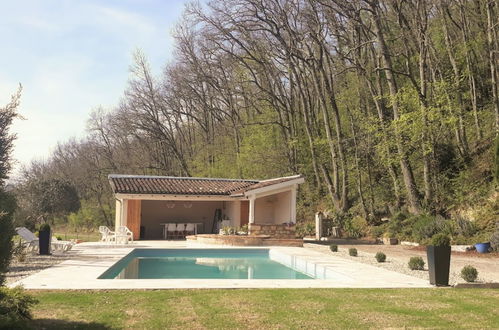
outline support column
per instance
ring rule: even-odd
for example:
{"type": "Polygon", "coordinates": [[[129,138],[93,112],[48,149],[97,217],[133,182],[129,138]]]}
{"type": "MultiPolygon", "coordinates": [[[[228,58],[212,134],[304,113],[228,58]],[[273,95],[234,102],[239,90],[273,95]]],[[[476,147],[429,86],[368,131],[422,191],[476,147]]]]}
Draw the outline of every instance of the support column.
{"type": "Polygon", "coordinates": [[[291,191],[291,195],[290,212],[290,220],[292,223],[296,223],[296,208],[297,190],[297,185],[294,185],[291,191]]]}
{"type": "Polygon", "coordinates": [[[119,226],[126,226],[127,224],[127,220],[128,204],[128,200],[126,199],[122,199],[121,202],[121,209],[119,223],[117,221],[115,230],[117,230],[119,226]]]}
{"type": "Polygon", "coordinates": [[[322,212],[317,212],[315,215],[315,220],[316,236],[316,240],[320,240],[322,236],[322,212]]]}
{"type": "Polygon", "coordinates": [[[115,204],[115,231],[121,224],[122,213],[123,205],[123,200],[119,199],[116,199],[115,204]]]}
{"type": "Polygon", "coordinates": [[[255,210],[255,195],[251,195],[250,197],[249,195],[249,223],[252,224],[253,224],[255,219],[254,220],[255,210]]]}

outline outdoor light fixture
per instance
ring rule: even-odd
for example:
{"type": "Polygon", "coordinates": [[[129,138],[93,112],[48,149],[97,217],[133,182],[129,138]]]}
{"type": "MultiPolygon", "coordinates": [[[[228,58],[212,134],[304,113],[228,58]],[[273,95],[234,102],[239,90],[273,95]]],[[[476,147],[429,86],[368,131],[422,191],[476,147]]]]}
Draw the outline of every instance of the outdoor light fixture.
{"type": "Polygon", "coordinates": [[[191,208],[192,206],[192,202],[185,202],[183,203],[184,207],[185,208],[191,208]]]}
{"type": "Polygon", "coordinates": [[[167,201],[166,204],[169,209],[170,207],[170,209],[175,207],[175,202],[173,201],[167,201]]]}

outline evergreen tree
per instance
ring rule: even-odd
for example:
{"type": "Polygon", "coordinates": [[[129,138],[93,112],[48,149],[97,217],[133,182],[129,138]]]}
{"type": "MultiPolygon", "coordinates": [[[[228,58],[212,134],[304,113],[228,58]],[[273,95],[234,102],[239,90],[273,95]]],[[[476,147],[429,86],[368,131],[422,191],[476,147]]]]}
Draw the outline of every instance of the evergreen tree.
{"type": "Polygon", "coordinates": [[[5,273],[7,272],[12,254],[12,238],[14,231],[12,218],[16,205],[14,196],[5,190],[5,181],[11,168],[11,154],[13,147],[13,142],[16,136],[9,131],[13,121],[18,115],[17,110],[19,103],[21,92],[21,86],[15,95],[13,95],[10,102],[4,107],[0,109],[0,286],[4,284],[5,280],[5,273]]]}

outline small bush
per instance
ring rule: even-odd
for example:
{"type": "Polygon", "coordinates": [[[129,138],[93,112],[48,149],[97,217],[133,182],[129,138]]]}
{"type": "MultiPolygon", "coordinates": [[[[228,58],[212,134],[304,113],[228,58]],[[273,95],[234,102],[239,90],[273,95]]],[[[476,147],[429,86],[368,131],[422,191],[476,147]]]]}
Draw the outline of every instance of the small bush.
{"type": "Polygon", "coordinates": [[[494,251],[499,252],[499,230],[495,230],[497,231],[491,236],[490,240],[491,246],[494,251]]]}
{"type": "Polygon", "coordinates": [[[383,235],[387,230],[388,225],[386,224],[382,224],[377,226],[372,226],[370,229],[370,235],[377,238],[381,238],[383,235]]]}
{"type": "Polygon", "coordinates": [[[50,231],[50,225],[46,223],[45,223],[41,225],[39,231],[40,232],[50,231]]]}
{"type": "Polygon", "coordinates": [[[357,256],[358,253],[356,248],[350,248],[349,251],[349,255],[352,256],[357,256]]]}
{"type": "Polygon", "coordinates": [[[385,262],[386,260],[386,254],[385,254],[382,252],[377,252],[375,256],[376,260],[380,263],[385,262]]]}
{"type": "Polygon", "coordinates": [[[468,265],[464,267],[463,267],[461,271],[461,277],[467,282],[473,282],[477,279],[478,273],[477,269],[472,266],[468,265]]]}
{"type": "Polygon", "coordinates": [[[433,236],[431,241],[431,245],[441,247],[450,246],[450,237],[442,233],[440,233],[433,236]]]}
{"type": "Polygon", "coordinates": [[[18,262],[25,262],[27,258],[27,253],[25,247],[21,244],[20,243],[14,245],[12,251],[12,256],[16,258],[18,262]]]}
{"type": "Polygon", "coordinates": [[[450,231],[451,223],[439,216],[435,217],[430,215],[418,215],[414,216],[410,219],[412,224],[412,238],[421,243],[421,242],[432,237],[436,234],[441,233],[447,233],[450,231]]]}
{"type": "Polygon", "coordinates": [[[411,257],[408,263],[408,267],[412,270],[424,270],[424,266],[425,264],[424,260],[420,257],[411,257]]]}
{"type": "Polygon", "coordinates": [[[313,236],[315,235],[315,222],[300,222],[296,224],[296,234],[298,237],[313,236]]]}
{"type": "Polygon", "coordinates": [[[330,250],[333,252],[338,252],[338,246],[334,244],[333,244],[331,245],[330,246],[330,250]]]}
{"type": "Polygon", "coordinates": [[[62,237],[63,236],[56,236],[57,240],[63,240],[62,237]]]}
{"type": "Polygon", "coordinates": [[[499,136],[496,137],[495,150],[495,155],[494,160],[495,166],[495,170],[493,170],[495,179],[496,180],[496,184],[499,185],[499,136]]]}
{"type": "Polygon", "coordinates": [[[31,307],[38,302],[35,298],[30,295],[26,294],[24,290],[20,287],[12,288],[0,287],[0,325],[6,327],[6,328],[19,326],[21,322],[31,319],[31,307]]]}
{"type": "Polygon", "coordinates": [[[458,215],[452,221],[451,219],[451,224],[453,228],[454,233],[458,236],[462,236],[467,238],[471,237],[476,234],[478,230],[475,223],[470,221],[467,219],[463,217],[458,215]]]}

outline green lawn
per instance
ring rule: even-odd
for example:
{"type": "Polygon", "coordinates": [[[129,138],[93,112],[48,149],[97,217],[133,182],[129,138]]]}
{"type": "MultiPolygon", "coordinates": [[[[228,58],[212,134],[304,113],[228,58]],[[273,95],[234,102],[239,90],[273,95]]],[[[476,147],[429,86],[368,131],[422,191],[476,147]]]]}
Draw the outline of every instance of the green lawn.
{"type": "Polygon", "coordinates": [[[250,329],[279,328],[311,329],[338,328],[434,327],[443,328],[499,328],[499,290],[487,289],[446,289],[263,289],[128,291],[70,291],[32,292],[41,302],[34,308],[34,320],[31,324],[36,328],[134,328],[167,328],[192,329],[215,328],[246,328],[250,329]]]}
{"type": "Polygon", "coordinates": [[[55,231],[52,236],[58,237],[63,240],[79,239],[85,242],[95,242],[100,240],[101,236],[102,235],[98,232],[77,232],[61,230],[55,230],[55,231]]]}

